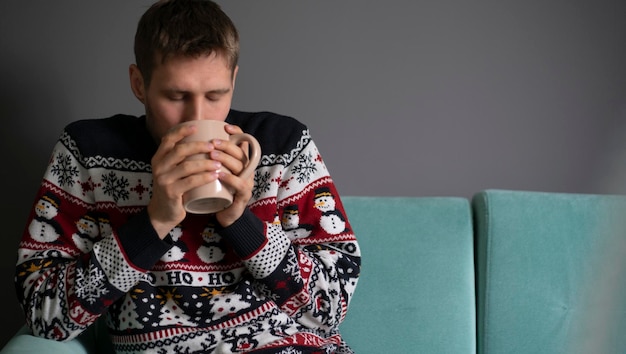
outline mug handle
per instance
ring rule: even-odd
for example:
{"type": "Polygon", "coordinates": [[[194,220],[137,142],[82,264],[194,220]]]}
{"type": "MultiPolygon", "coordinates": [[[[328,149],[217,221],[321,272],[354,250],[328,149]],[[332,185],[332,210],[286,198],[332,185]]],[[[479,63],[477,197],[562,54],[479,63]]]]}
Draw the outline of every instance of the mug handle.
{"type": "Polygon", "coordinates": [[[260,160],[261,154],[261,150],[260,145],[256,139],[252,135],[245,133],[237,134],[230,135],[229,140],[235,144],[239,144],[242,142],[249,142],[249,150],[248,162],[242,171],[239,176],[245,179],[250,177],[255,170],[260,160]]]}

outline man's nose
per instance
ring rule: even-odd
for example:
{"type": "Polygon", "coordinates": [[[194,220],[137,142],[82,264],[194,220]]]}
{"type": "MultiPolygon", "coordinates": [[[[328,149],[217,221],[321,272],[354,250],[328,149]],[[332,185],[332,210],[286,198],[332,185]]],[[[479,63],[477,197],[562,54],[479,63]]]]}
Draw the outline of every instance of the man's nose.
{"type": "Polygon", "coordinates": [[[193,98],[188,101],[186,109],[186,115],[185,120],[188,121],[201,120],[209,118],[205,116],[209,113],[206,110],[204,106],[204,100],[200,98],[193,98]]]}

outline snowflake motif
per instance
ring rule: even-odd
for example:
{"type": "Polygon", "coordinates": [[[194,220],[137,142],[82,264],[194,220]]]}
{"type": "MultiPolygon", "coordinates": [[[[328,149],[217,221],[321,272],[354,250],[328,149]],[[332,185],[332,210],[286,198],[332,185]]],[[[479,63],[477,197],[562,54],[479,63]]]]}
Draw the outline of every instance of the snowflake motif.
{"type": "Polygon", "coordinates": [[[262,176],[258,170],[255,174],[255,183],[254,188],[252,194],[254,199],[259,199],[263,193],[269,192],[270,188],[270,173],[266,171],[262,176]]]}
{"type": "Polygon", "coordinates": [[[283,269],[283,273],[290,274],[294,275],[299,273],[298,261],[297,261],[296,257],[291,254],[288,258],[288,261],[283,269]]]}
{"type": "Polygon", "coordinates": [[[64,186],[66,185],[72,187],[74,184],[73,176],[74,177],[78,176],[79,172],[77,167],[72,165],[70,155],[64,155],[60,152],[56,157],[57,163],[51,167],[51,171],[52,175],[57,176],[60,186],[64,186]]]}
{"type": "Polygon", "coordinates": [[[80,182],[83,192],[81,193],[84,195],[95,190],[95,188],[99,187],[102,185],[99,183],[95,184],[90,176],[88,180],[84,182],[80,182]]]}
{"type": "Polygon", "coordinates": [[[277,183],[279,189],[283,188],[287,190],[289,190],[289,182],[294,179],[292,178],[294,177],[290,177],[285,180],[282,180],[282,171],[280,171],[279,176],[276,177],[270,180],[272,181],[269,182],[277,183]]]}
{"type": "Polygon", "coordinates": [[[252,284],[252,288],[253,286],[255,292],[261,297],[269,297],[274,296],[272,292],[266,284],[261,282],[255,282],[252,284]]]}
{"type": "Polygon", "coordinates": [[[294,179],[295,178],[291,177],[286,180],[280,182],[279,187],[280,188],[284,188],[286,190],[290,190],[290,189],[289,185],[290,181],[294,179]]]}
{"type": "Polygon", "coordinates": [[[132,191],[138,194],[140,200],[143,199],[143,194],[146,192],[150,192],[150,191],[149,187],[143,185],[141,179],[139,179],[136,186],[130,189],[132,191]]]}
{"type": "Polygon", "coordinates": [[[299,156],[298,160],[298,165],[293,168],[294,173],[296,173],[298,182],[302,183],[309,182],[313,173],[317,172],[317,168],[313,160],[313,157],[311,153],[299,156]]]}
{"type": "Polygon", "coordinates": [[[93,304],[104,295],[109,292],[107,289],[98,285],[104,284],[105,280],[105,276],[103,272],[93,264],[91,264],[88,270],[77,271],[76,278],[76,283],[77,287],[76,294],[79,298],[85,299],[88,303],[93,304]]]}
{"type": "Polygon", "coordinates": [[[120,178],[112,171],[107,175],[103,175],[102,179],[105,184],[103,189],[105,194],[111,196],[117,204],[119,199],[127,200],[129,197],[129,192],[127,188],[130,186],[129,181],[125,177],[120,178]]]}

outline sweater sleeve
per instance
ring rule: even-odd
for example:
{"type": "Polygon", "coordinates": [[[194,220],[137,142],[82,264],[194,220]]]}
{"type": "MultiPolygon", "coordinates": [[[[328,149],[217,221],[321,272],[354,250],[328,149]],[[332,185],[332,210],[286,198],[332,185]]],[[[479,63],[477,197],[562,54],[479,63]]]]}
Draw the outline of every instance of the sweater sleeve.
{"type": "Polygon", "coordinates": [[[18,249],[15,282],[17,296],[25,313],[26,321],[34,335],[60,341],[73,339],[96,320],[114,302],[145,276],[146,271],[171,247],[169,243],[158,238],[145,213],[140,210],[132,217],[122,217],[101,213],[90,185],[97,182],[81,161],[81,157],[68,134],[64,134],[55,146],[18,249]]]}
{"type": "MultiPolygon", "coordinates": [[[[277,204],[274,220],[261,221],[251,213],[245,215],[230,227],[219,232],[227,238],[244,261],[248,269],[259,282],[261,290],[278,304],[282,310],[303,326],[333,332],[343,320],[358,280],[360,269],[360,251],[355,237],[334,184],[313,141],[307,139],[291,161],[272,175],[282,176],[277,189],[277,204]]],[[[258,211],[263,207],[263,203],[253,203],[251,209],[258,211]]]]}

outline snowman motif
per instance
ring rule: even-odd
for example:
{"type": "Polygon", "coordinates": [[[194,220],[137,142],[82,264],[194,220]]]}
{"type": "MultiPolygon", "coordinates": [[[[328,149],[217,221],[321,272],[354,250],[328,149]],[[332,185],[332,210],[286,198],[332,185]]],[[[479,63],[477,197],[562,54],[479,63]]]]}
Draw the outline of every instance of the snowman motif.
{"type": "Polygon", "coordinates": [[[174,262],[183,260],[184,255],[188,249],[186,245],[180,239],[182,235],[182,229],[179,225],[172,229],[169,234],[174,242],[173,245],[160,259],[164,262],[174,262]]]}
{"type": "Polygon", "coordinates": [[[203,231],[201,235],[203,240],[202,245],[198,248],[197,253],[198,257],[205,263],[209,264],[219,262],[224,258],[225,254],[220,242],[221,236],[215,232],[213,225],[208,225],[203,231]]]}
{"type": "Polygon", "coordinates": [[[105,214],[98,216],[98,220],[100,229],[100,234],[103,238],[108,236],[112,234],[113,230],[111,225],[110,220],[106,214],[105,214]]]}
{"type": "Polygon", "coordinates": [[[281,226],[281,219],[278,214],[279,213],[275,213],[273,220],[272,219],[271,225],[276,226],[281,226]]]}
{"type": "Polygon", "coordinates": [[[55,219],[53,218],[57,216],[60,201],[56,196],[51,193],[46,193],[40,198],[35,206],[35,216],[29,225],[28,229],[30,234],[33,239],[39,242],[46,242],[48,243],[57,241],[62,232],[61,227],[55,219]]]}
{"type": "Polygon", "coordinates": [[[323,187],[315,190],[314,203],[314,207],[322,212],[320,219],[320,225],[328,234],[335,235],[346,231],[346,225],[345,218],[341,212],[335,209],[336,205],[336,201],[329,188],[323,187]]]}
{"type": "Polygon", "coordinates": [[[285,232],[290,239],[297,239],[304,238],[308,237],[311,233],[313,226],[308,224],[300,224],[299,211],[298,207],[296,204],[285,207],[281,221],[281,224],[285,232]]]}
{"type": "Polygon", "coordinates": [[[76,222],[77,232],[72,235],[72,239],[77,248],[84,253],[90,252],[93,248],[93,244],[96,237],[98,236],[100,228],[96,219],[90,215],[86,214],[76,222]]]}

